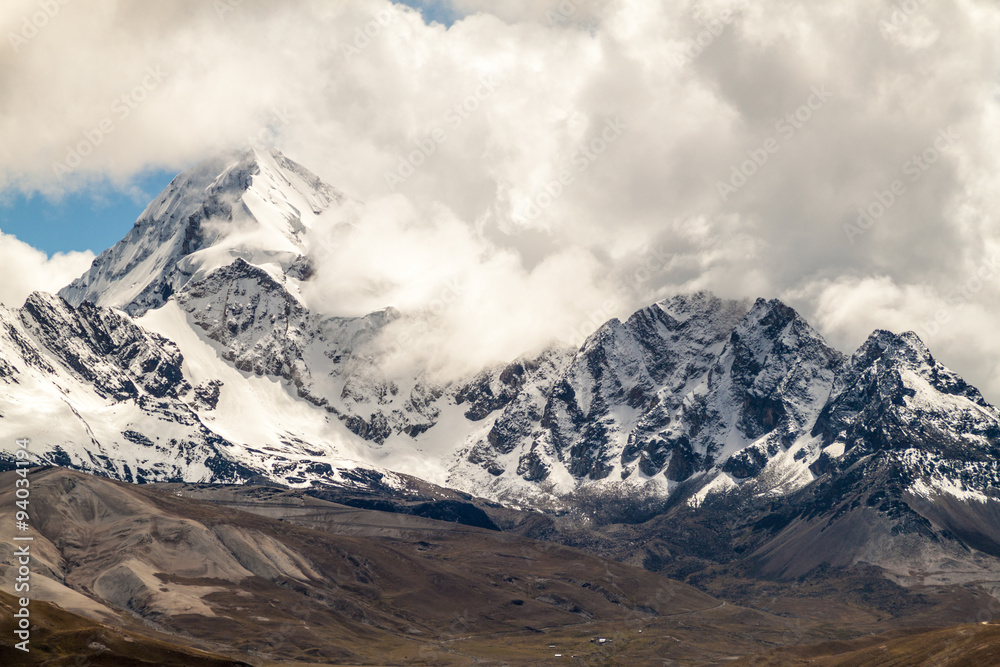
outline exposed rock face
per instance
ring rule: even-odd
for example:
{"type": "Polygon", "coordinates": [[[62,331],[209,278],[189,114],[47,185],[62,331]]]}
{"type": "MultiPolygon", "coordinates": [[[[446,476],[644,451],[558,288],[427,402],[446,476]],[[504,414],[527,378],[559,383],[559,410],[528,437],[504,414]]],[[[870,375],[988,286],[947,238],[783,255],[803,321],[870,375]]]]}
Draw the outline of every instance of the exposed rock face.
{"type": "Polygon", "coordinates": [[[284,270],[302,275],[306,232],[321,213],[335,211],[345,200],[344,196],[304,168],[275,151],[252,150],[244,153],[228,153],[204,162],[176,177],[139,217],[131,231],[119,242],[96,258],[90,270],[59,293],[74,306],[89,301],[99,305],[118,307],[137,317],[164,304],[168,298],[190,282],[241,257],[257,264],[275,263],[284,270]]]}
{"type": "MultiPolygon", "coordinates": [[[[485,440],[498,454],[506,455],[518,448],[525,458],[524,469],[530,477],[538,477],[542,467],[552,469],[552,461],[564,462],[571,477],[598,480],[617,474],[618,478],[663,476],[677,483],[719,465],[738,478],[755,477],[776,452],[786,450],[809,430],[829,394],[835,374],[845,361],[805,321],[783,303],[759,301],[752,306],[700,294],[678,297],[639,311],[624,323],[614,319],[597,331],[552,382],[541,409],[533,412],[506,407],[485,440]]],[[[490,460],[482,444],[473,450],[480,461],[490,460]]]]}
{"type": "Polygon", "coordinates": [[[179,476],[202,479],[216,474],[195,461],[229,459],[219,475],[261,475],[295,484],[346,482],[348,470],[396,470],[496,498],[560,497],[581,487],[623,484],[700,503],[709,495],[742,486],[779,497],[874,461],[891,461],[902,489],[967,487],[987,493],[1000,443],[1000,414],[973,388],[936,362],[915,335],[877,332],[850,358],[833,349],[791,308],[777,300],[729,301],[707,294],[680,295],[600,326],[579,349],[553,348],[460,379],[434,380],[420,369],[387,370],[393,331],[410,316],[389,308],[358,317],[332,317],[311,311],[300,294],[316,270],[308,253],[318,223],[343,224],[345,197],[276,151],[251,151],[210,160],[181,175],[147,208],[126,238],[96,259],[90,271],[60,293],[69,301],[35,294],[20,311],[6,312],[0,380],[12,387],[30,370],[40,397],[72,415],[76,430],[60,437],[48,460],[98,466],[117,476],[179,476]],[[94,452],[143,452],[169,447],[158,469],[137,459],[125,467],[89,462],[94,452]],[[187,429],[166,438],[161,424],[187,429]],[[194,458],[190,446],[213,452],[194,458]]]}
{"type": "Polygon", "coordinates": [[[837,380],[833,395],[817,421],[813,433],[822,437],[825,445],[836,442],[844,444],[850,461],[880,450],[902,451],[913,448],[939,456],[953,456],[972,461],[996,461],[1000,441],[1000,412],[985,401],[978,390],[936,361],[914,333],[896,334],[876,330],[853,356],[837,380]]]}
{"type": "Polygon", "coordinates": [[[233,445],[205,425],[188,401],[194,394],[182,371],[184,360],[175,343],[144,330],[122,312],[98,307],[88,303],[75,310],[59,297],[35,292],[19,311],[0,310],[0,345],[8,372],[0,380],[4,423],[38,443],[32,453],[54,463],[86,469],[132,482],[190,478],[247,481],[257,474],[231,457],[227,450],[233,445]]]}
{"type": "MultiPolygon", "coordinates": [[[[50,352],[65,366],[93,385],[95,392],[104,397],[120,401],[139,399],[142,394],[158,398],[177,398],[189,390],[181,369],[182,356],[174,343],[140,328],[130,318],[119,312],[98,308],[87,302],[75,310],[60,298],[42,293],[31,294],[20,311],[20,320],[26,331],[50,352]]],[[[52,371],[51,367],[42,366],[41,370],[52,371]]]]}

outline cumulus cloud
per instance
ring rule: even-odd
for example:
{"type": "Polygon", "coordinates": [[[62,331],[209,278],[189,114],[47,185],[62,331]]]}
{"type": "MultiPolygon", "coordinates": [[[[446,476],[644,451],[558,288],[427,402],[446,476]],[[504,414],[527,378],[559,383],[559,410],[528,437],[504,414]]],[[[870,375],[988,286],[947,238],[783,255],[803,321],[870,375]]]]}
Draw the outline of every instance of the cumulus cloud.
{"type": "MultiPolygon", "coordinates": [[[[939,358],[1000,399],[995,372],[1000,353],[989,340],[998,288],[995,277],[960,301],[951,296],[1000,250],[998,81],[1000,8],[984,0],[932,3],[705,0],[653,3],[636,0],[552,0],[524,1],[448,0],[447,7],[463,17],[450,27],[425,24],[417,11],[385,0],[138,3],[110,0],[97,9],[68,3],[27,41],[0,50],[0,132],[0,186],[48,193],[86,186],[90,179],[108,177],[124,183],[141,168],[185,166],[218,149],[264,138],[369,206],[329,261],[344,271],[322,273],[330,310],[394,306],[426,313],[451,280],[470,286],[437,324],[452,347],[497,356],[568,337],[590,318],[620,316],[677,290],[710,289],[730,297],[782,296],[847,351],[875,327],[924,330],[939,358]],[[55,173],[74,153],[88,152],[70,173],[55,173]]],[[[38,6],[34,0],[11,0],[0,9],[0,35],[19,34],[38,6]]]]}
{"type": "Polygon", "coordinates": [[[35,291],[55,292],[87,270],[94,257],[92,252],[83,252],[57,253],[51,257],[10,235],[0,232],[0,264],[3,268],[3,280],[0,280],[0,303],[10,308],[21,307],[28,295],[35,291]]]}
{"type": "Polygon", "coordinates": [[[1000,314],[994,306],[1000,299],[1000,252],[965,272],[969,277],[945,289],[932,285],[916,283],[897,283],[891,276],[846,277],[809,284],[784,295],[790,302],[802,301],[813,304],[813,324],[825,334],[831,344],[848,351],[856,349],[868,333],[876,329],[886,329],[898,332],[914,331],[943,362],[955,369],[960,369],[989,397],[1000,396],[1000,339],[995,335],[1000,328],[1000,314]]]}
{"type": "Polygon", "coordinates": [[[402,195],[393,195],[360,205],[352,205],[325,234],[314,236],[311,254],[317,272],[304,287],[304,296],[312,309],[342,315],[364,315],[391,304],[407,316],[390,325],[378,347],[389,352],[386,362],[388,371],[409,373],[423,368],[440,377],[454,377],[476,372],[486,365],[504,362],[548,344],[577,344],[621,308],[620,296],[603,273],[603,266],[590,254],[572,246],[550,252],[529,270],[519,253],[491,242],[443,206],[422,212],[402,195]],[[565,289],[570,283],[577,288],[571,294],[565,289]]]}

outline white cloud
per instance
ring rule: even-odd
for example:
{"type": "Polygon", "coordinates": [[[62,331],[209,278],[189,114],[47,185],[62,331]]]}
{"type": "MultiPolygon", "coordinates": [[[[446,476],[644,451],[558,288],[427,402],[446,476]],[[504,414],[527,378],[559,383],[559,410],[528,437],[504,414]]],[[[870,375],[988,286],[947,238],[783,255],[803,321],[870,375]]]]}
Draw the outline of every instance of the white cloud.
{"type": "Polygon", "coordinates": [[[432,372],[451,376],[476,372],[485,365],[508,361],[540,344],[577,342],[581,330],[588,334],[599,324],[613,316],[622,305],[602,275],[602,266],[589,254],[572,246],[550,253],[529,271],[516,251],[497,246],[442,206],[420,212],[402,195],[393,195],[355,207],[338,221],[311,251],[317,274],[306,284],[304,295],[313,309],[344,315],[362,315],[392,304],[409,316],[390,327],[382,343],[393,352],[390,364],[398,368],[429,368],[432,372]],[[573,316],[597,304],[614,303],[591,322],[576,322],[573,316]],[[575,285],[574,295],[567,295],[568,284],[575,285]]]}
{"type": "Polygon", "coordinates": [[[3,267],[0,282],[0,303],[11,308],[20,307],[28,296],[35,291],[55,292],[87,270],[94,257],[93,252],[83,252],[57,253],[51,257],[10,235],[0,232],[0,267],[3,267]]]}
{"type": "Polygon", "coordinates": [[[848,351],[856,349],[873,329],[886,329],[897,332],[915,331],[941,363],[955,369],[972,370],[966,375],[989,397],[1000,396],[1000,339],[995,335],[1000,328],[1000,312],[989,306],[1000,301],[1000,252],[967,271],[970,277],[943,290],[924,284],[898,284],[886,275],[861,278],[848,277],[814,283],[782,295],[793,305],[802,305],[816,327],[825,333],[831,344],[848,351]]]}
{"type": "MultiPolygon", "coordinates": [[[[492,355],[535,345],[599,311],[618,316],[678,289],[708,288],[727,296],[786,296],[841,346],[855,345],[874,327],[913,328],[1000,247],[1000,118],[998,96],[1000,6],[979,0],[929,4],[893,23],[895,3],[710,0],[652,3],[641,0],[580,1],[564,22],[549,15],[566,3],[451,0],[452,7],[469,15],[449,28],[425,25],[417,12],[380,0],[243,2],[219,17],[212,2],[137,3],[109,0],[96,9],[70,3],[26,45],[0,50],[0,134],[0,185],[54,192],[104,174],[125,181],[143,167],[181,167],[272,125],[286,154],[371,206],[365,229],[352,233],[343,276],[330,276],[331,308],[393,305],[419,308],[455,275],[480,288],[488,305],[475,317],[459,303],[446,327],[457,349],[490,349],[492,355]],[[51,166],[110,115],[114,127],[69,179],[56,179],[51,166]],[[899,180],[905,191],[852,243],[844,228],[899,180]],[[113,115],[112,104],[140,84],[149,65],[167,74],[124,119],[113,115]],[[624,291],[616,288],[643,257],[643,247],[670,255],[649,278],[624,291]],[[730,197],[721,198],[717,187],[765,146],[777,147],[730,197]],[[385,177],[430,139],[435,149],[393,193],[385,177]],[[915,163],[949,127],[959,139],[924,169],[915,163]],[[599,142],[605,127],[620,118],[628,128],[613,142],[599,142]],[[503,81],[490,95],[477,95],[488,76],[503,81]],[[831,97],[809,109],[814,89],[826,87],[831,97]],[[568,173],[571,181],[552,197],[553,184],[568,173]],[[541,201],[540,215],[525,214],[541,201]]],[[[930,343],[939,356],[977,384],[991,387],[1000,353],[982,334],[959,345],[960,327],[989,326],[997,287],[990,285],[958,305],[930,343]]],[[[27,0],[0,8],[0,35],[16,29],[36,4],[27,0]]]]}

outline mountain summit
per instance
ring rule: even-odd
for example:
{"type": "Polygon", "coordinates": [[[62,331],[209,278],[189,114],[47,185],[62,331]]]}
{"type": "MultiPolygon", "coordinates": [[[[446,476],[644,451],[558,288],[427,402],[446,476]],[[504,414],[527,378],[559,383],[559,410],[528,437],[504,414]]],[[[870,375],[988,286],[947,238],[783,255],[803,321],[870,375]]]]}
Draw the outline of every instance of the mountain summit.
{"type": "Polygon", "coordinates": [[[137,317],[164,304],[168,298],[188,284],[239,258],[282,274],[290,272],[305,254],[306,235],[318,217],[344,204],[344,195],[274,149],[232,152],[207,160],[177,176],[146,208],[123,239],[97,257],[88,272],[58,293],[75,307],[87,300],[101,306],[118,307],[137,317]]]}

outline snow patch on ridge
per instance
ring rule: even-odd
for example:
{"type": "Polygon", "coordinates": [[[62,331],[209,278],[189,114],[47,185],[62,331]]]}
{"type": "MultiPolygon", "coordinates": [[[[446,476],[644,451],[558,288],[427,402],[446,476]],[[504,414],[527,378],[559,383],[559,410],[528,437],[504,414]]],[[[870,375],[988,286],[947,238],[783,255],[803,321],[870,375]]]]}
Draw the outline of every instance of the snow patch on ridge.
{"type": "Polygon", "coordinates": [[[927,479],[918,479],[909,486],[907,490],[911,493],[929,500],[933,500],[935,496],[948,495],[966,502],[988,503],[993,499],[978,490],[968,487],[959,481],[937,476],[927,479]]]}
{"type": "Polygon", "coordinates": [[[707,484],[695,494],[687,500],[687,504],[691,507],[696,508],[702,505],[708,496],[713,494],[722,493],[739,488],[739,484],[729,475],[725,473],[719,473],[707,484]]]}

